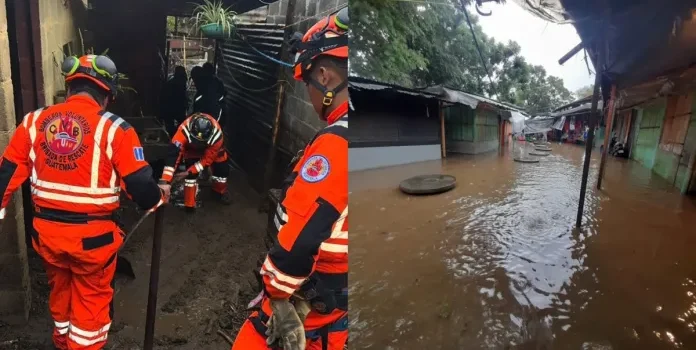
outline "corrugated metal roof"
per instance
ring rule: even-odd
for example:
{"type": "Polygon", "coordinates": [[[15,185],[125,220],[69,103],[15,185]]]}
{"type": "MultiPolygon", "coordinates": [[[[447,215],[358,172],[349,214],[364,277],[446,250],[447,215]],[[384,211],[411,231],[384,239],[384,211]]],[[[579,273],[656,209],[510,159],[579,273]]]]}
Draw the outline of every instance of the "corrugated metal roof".
{"type": "Polygon", "coordinates": [[[391,84],[384,83],[370,79],[352,76],[349,79],[349,85],[351,89],[380,91],[387,90],[399,93],[430,99],[437,99],[444,102],[469,106],[470,108],[474,109],[482,102],[500,108],[501,110],[514,111],[527,115],[521,108],[513,105],[493,100],[488,98],[465,92],[444,87],[439,85],[428,87],[421,89],[413,89],[391,84]]]}
{"type": "Polygon", "coordinates": [[[470,108],[475,109],[481,101],[482,102],[492,105],[504,110],[523,112],[522,108],[507,103],[501,102],[488,98],[474,94],[452,89],[440,85],[426,88],[424,90],[428,92],[433,93],[441,97],[445,101],[469,106],[470,108]]]}
{"type": "Polygon", "coordinates": [[[383,83],[374,80],[353,76],[349,77],[349,87],[353,89],[361,90],[384,91],[389,91],[430,99],[441,99],[437,95],[427,92],[412,89],[391,84],[383,83]]]}

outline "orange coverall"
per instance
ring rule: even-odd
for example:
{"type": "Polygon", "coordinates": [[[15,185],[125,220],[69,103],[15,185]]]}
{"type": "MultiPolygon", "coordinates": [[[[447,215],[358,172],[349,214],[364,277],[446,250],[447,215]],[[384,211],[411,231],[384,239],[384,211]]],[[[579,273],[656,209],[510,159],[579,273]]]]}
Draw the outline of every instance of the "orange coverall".
{"type": "Polygon", "coordinates": [[[229,172],[229,168],[227,164],[228,157],[224,147],[224,138],[222,129],[219,123],[210,115],[204,114],[212,122],[214,129],[211,138],[207,144],[201,144],[189,135],[189,124],[192,117],[187,118],[179,127],[172,140],[161,179],[167,183],[171,183],[176,167],[182,162],[188,168],[189,176],[185,179],[184,198],[185,206],[189,208],[196,208],[196,195],[198,188],[197,180],[198,174],[207,167],[212,165],[213,191],[221,195],[227,193],[227,179],[229,172]]]}
{"type": "Polygon", "coordinates": [[[66,102],[27,114],[16,130],[0,161],[0,190],[2,215],[12,195],[27,178],[31,177],[31,192],[35,210],[32,235],[33,247],[43,259],[50,285],[49,308],[55,324],[52,340],[58,349],[101,349],[105,345],[113,314],[112,301],[116,254],[123,240],[123,233],[113,220],[113,214],[119,207],[119,193],[123,181],[134,200],[142,209],[150,209],[162,204],[162,195],[153,177],[151,167],[145,162],[142,148],[134,129],[121,118],[103,110],[91,97],[78,95],[68,98],[66,102]]]}
{"type": "Polygon", "coordinates": [[[284,189],[275,217],[275,223],[278,230],[277,240],[269,252],[260,272],[263,277],[264,293],[261,310],[252,314],[242,327],[231,350],[245,350],[268,349],[265,340],[266,323],[272,313],[269,298],[288,298],[295,293],[301,294],[307,280],[318,279],[335,300],[335,308],[331,310],[318,310],[313,307],[304,323],[308,349],[342,350],[348,338],[347,322],[348,224],[348,142],[346,138],[348,127],[348,101],[333,111],[328,118],[329,126],[319,132],[305,149],[304,153],[286,182],[290,185],[284,189]]]}

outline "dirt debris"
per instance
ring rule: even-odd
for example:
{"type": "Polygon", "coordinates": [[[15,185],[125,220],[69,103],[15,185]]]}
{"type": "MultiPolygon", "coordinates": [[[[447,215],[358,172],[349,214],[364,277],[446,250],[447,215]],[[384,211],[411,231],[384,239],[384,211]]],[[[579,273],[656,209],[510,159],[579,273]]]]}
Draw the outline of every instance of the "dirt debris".
{"type": "MultiPolygon", "coordinates": [[[[233,201],[229,206],[220,205],[210,198],[209,188],[202,188],[201,195],[205,206],[189,216],[178,208],[168,207],[166,211],[158,299],[158,317],[155,328],[155,349],[229,349],[228,341],[215,334],[220,328],[233,339],[247,316],[246,305],[259,291],[253,271],[256,267],[258,255],[267,250],[263,242],[267,219],[265,214],[258,212],[258,194],[249,189],[240,174],[233,174],[228,181],[233,201]]],[[[133,350],[142,348],[149,281],[151,242],[154,219],[149,217],[129,242],[122,255],[132,262],[137,278],[131,282],[117,277],[114,298],[115,314],[106,349],[133,350]]],[[[47,303],[49,289],[41,260],[31,249],[29,258],[32,284],[32,307],[29,323],[20,327],[0,324],[0,350],[9,349],[35,350],[53,349],[51,339],[52,323],[47,303]]],[[[133,209],[125,205],[123,219],[126,229],[138,218],[133,209]]]]}

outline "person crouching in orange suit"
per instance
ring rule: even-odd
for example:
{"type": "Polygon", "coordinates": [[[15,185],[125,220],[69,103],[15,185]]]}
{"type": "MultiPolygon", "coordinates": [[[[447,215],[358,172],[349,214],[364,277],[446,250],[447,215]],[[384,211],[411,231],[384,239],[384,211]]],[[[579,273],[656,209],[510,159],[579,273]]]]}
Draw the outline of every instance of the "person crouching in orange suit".
{"type": "Polygon", "coordinates": [[[196,195],[198,191],[197,177],[206,168],[212,165],[212,189],[217,199],[224,204],[231,204],[227,186],[227,179],[229,172],[228,158],[224,145],[223,132],[219,124],[212,116],[202,113],[195,113],[184,121],[179,127],[172,139],[160,183],[164,185],[184,179],[184,202],[186,210],[190,212],[196,211],[196,195]],[[175,170],[181,162],[188,169],[174,175],[175,170]]]}

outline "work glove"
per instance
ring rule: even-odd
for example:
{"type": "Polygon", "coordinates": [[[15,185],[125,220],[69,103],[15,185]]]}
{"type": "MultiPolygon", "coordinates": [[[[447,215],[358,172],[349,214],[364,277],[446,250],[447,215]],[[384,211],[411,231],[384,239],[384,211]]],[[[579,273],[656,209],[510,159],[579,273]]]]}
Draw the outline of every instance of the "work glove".
{"type": "Polygon", "coordinates": [[[272,314],[267,324],[268,330],[266,331],[267,339],[267,346],[273,346],[278,341],[284,350],[305,350],[306,342],[303,322],[292,303],[287,299],[270,299],[272,314]]]}
{"type": "Polygon", "coordinates": [[[165,182],[160,182],[158,185],[161,191],[164,203],[168,203],[169,202],[171,194],[171,184],[169,184],[165,182]]]}
{"type": "Polygon", "coordinates": [[[298,316],[304,325],[307,316],[311,311],[311,304],[303,299],[301,299],[293,297],[293,299],[294,307],[298,315],[298,316]]]}

